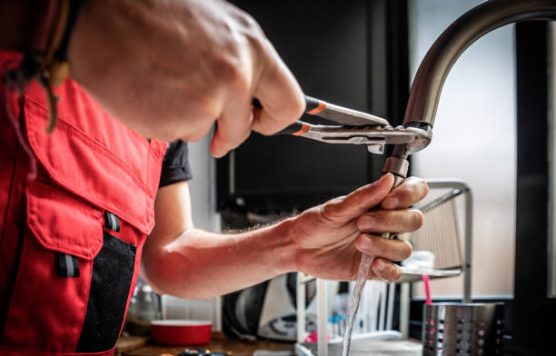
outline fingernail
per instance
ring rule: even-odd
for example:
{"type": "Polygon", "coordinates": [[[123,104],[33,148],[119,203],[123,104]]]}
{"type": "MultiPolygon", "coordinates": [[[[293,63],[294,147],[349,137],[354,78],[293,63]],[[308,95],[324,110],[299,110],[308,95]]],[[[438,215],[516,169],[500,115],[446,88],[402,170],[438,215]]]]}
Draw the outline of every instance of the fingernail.
{"type": "Polygon", "coordinates": [[[383,175],[383,179],[387,180],[394,179],[394,175],[392,173],[388,173],[383,175]]]}
{"type": "Polygon", "coordinates": [[[389,174],[384,174],[386,175],[382,175],[378,180],[374,182],[374,185],[379,185],[384,184],[385,180],[386,181],[389,174]]]}
{"type": "Polygon", "coordinates": [[[395,209],[398,205],[399,201],[398,198],[392,197],[388,198],[386,198],[382,203],[382,207],[386,209],[395,209]]]}

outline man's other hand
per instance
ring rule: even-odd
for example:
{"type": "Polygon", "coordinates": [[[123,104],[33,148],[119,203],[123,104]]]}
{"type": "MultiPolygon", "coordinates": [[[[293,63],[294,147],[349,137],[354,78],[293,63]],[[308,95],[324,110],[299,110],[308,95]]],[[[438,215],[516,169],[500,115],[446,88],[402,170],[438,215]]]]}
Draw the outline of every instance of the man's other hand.
{"type": "Polygon", "coordinates": [[[423,198],[428,193],[428,187],[424,180],[413,177],[406,179],[403,184],[391,191],[394,179],[389,173],[376,182],[358,189],[347,196],[334,199],[324,204],[308,210],[293,219],[290,235],[295,246],[295,269],[319,277],[331,279],[350,280],[355,278],[362,253],[374,257],[368,277],[386,280],[397,280],[400,275],[399,267],[390,261],[400,261],[410,256],[412,249],[407,241],[382,238],[381,234],[386,232],[397,234],[414,231],[423,225],[423,216],[420,211],[409,207],[423,198]]]}
{"type": "Polygon", "coordinates": [[[220,157],[243,142],[253,130],[269,135],[276,132],[298,119],[305,107],[302,91],[295,79],[255,21],[247,14],[223,0],[147,1],[125,0],[95,0],[84,3],[70,43],[69,57],[72,76],[90,92],[106,110],[145,136],[168,140],[179,138],[190,141],[199,139],[209,132],[216,120],[217,126],[210,146],[213,156],[220,157]],[[251,102],[255,96],[265,108],[254,117],[251,102]]]}

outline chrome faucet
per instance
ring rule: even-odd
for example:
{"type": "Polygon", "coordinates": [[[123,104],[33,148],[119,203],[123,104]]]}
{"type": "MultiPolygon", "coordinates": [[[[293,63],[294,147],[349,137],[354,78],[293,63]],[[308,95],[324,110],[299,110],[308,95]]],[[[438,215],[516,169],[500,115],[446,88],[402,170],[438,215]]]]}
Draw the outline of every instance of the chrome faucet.
{"type": "MultiPolygon", "coordinates": [[[[530,20],[556,20],[556,0],[490,0],[470,10],[459,18],[447,28],[433,44],[422,61],[414,79],[404,119],[404,126],[425,128],[433,126],[441,92],[446,78],[453,65],[464,51],[473,43],[488,32],[508,24],[530,20]]],[[[409,147],[410,152],[417,151],[409,147]]]]}
{"type": "MultiPolygon", "coordinates": [[[[455,21],[442,33],[429,50],[420,65],[413,82],[403,124],[405,128],[411,127],[427,131],[431,134],[440,97],[444,82],[453,65],[464,51],[479,38],[491,31],[508,24],[531,20],[556,20],[556,0],[489,0],[470,10],[455,21]]],[[[384,173],[391,173],[396,177],[395,186],[402,183],[407,174],[408,166],[407,158],[409,154],[417,152],[423,149],[430,143],[432,136],[427,140],[419,140],[404,144],[396,145],[391,155],[387,158],[383,169],[384,173]]],[[[466,242],[466,268],[470,269],[471,241],[466,242]]],[[[464,290],[471,291],[471,277],[469,273],[465,273],[464,290]]],[[[464,300],[470,302],[470,293],[466,292],[464,300]]],[[[408,323],[408,317],[403,317],[404,322],[408,323]]],[[[408,330],[407,324],[401,328],[408,330]]]]}
{"type": "MultiPolygon", "coordinates": [[[[473,43],[488,32],[508,24],[530,20],[556,20],[556,0],[489,0],[472,9],[460,17],[447,28],[434,43],[427,53],[420,65],[413,82],[404,120],[403,126],[407,128],[411,127],[423,130],[431,131],[433,126],[442,88],[446,78],[453,65],[464,51],[473,43]]],[[[391,156],[387,159],[383,171],[394,174],[398,178],[395,183],[400,184],[407,173],[407,155],[422,150],[430,143],[430,139],[425,141],[417,141],[408,144],[396,145],[391,156]]]]}

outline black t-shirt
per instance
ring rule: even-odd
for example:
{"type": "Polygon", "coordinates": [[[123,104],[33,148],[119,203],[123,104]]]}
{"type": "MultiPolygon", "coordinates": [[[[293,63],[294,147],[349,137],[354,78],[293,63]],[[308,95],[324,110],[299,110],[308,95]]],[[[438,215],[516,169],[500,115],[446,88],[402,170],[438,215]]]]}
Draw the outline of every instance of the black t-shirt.
{"type": "Polygon", "coordinates": [[[192,176],[191,170],[188,157],[188,147],[186,142],[179,140],[170,143],[163,160],[161,176],[159,187],[162,187],[180,182],[190,180],[192,176]]]}

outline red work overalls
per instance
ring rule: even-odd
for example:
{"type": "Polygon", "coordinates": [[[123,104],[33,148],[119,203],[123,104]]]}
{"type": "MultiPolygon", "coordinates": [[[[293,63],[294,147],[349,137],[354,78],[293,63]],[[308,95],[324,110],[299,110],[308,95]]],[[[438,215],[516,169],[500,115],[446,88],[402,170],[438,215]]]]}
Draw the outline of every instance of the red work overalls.
{"type": "MultiPolygon", "coordinates": [[[[154,204],[166,143],[145,139],[108,115],[71,79],[56,89],[60,99],[58,106],[59,122],[54,132],[49,135],[45,130],[48,114],[44,91],[37,83],[30,84],[19,103],[15,93],[9,97],[9,105],[20,125],[23,136],[36,160],[37,176],[34,180],[27,179],[30,168],[28,154],[19,142],[8,118],[6,100],[2,96],[0,107],[0,355],[23,354],[36,355],[69,354],[78,352],[110,354],[119,335],[138,273],[142,247],[154,224],[154,204]]],[[[18,65],[19,55],[0,51],[0,73],[18,65]]],[[[0,82],[0,93],[7,92],[0,82]]]]}

